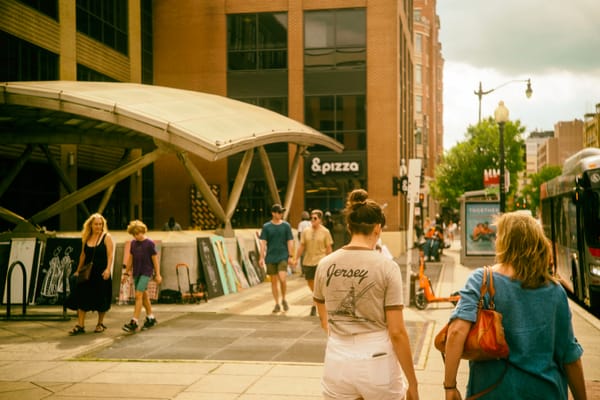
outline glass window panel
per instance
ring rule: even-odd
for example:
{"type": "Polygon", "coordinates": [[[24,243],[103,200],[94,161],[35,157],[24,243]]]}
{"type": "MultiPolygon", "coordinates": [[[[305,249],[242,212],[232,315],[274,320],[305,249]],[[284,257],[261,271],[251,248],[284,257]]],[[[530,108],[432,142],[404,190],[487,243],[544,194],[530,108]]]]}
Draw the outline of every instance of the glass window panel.
{"type": "Polygon", "coordinates": [[[417,53],[421,53],[422,51],[422,41],[423,39],[422,34],[417,33],[415,36],[415,52],[417,53]]]}
{"type": "Polygon", "coordinates": [[[287,68],[287,51],[283,50],[277,51],[260,51],[259,54],[260,61],[259,62],[259,69],[276,69],[287,68]]]}
{"type": "Polygon", "coordinates": [[[87,34],[89,30],[89,21],[88,14],[83,10],[79,8],[78,7],[76,12],[77,24],[77,29],[81,32],[87,34]]]}
{"type": "Polygon", "coordinates": [[[335,59],[337,67],[366,67],[366,49],[362,48],[358,49],[354,48],[352,49],[339,49],[337,50],[335,59]]]}
{"type": "Polygon", "coordinates": [[[265,108],[283,115],[286,116],[288,115],[287,98],[281,97],[275,97],[271,98],[258,98],[258,105],[265,108]]]}
{"type": "Polygon", "coordinates": [[[58,21],[58,0],[18,0],[21,2],[28,5],[33,8],[42,13],[58,21]]]}
{"type": "Polygon", "coordinates": [[[423,109],[423,107],[422,96],[418,95],[417,95],[415,99],[415,111],[418,113],[422,113],[423,109]]]}
{"type": "Polygon", "coordinates": [[[239,15],[228,15],[228,51],[237,50],[256,50],[257,28],[256,14],[241,14],[239,15]]]}
{"type": "Polygon", "coordinates": [[[415,72],[415,83],[421,85],[422,83],[422,67],[420,64],[416,64],[414,74],[415,72]]]}
{"type": "Polygon", "coordinates": [[[115,12],[114,8],[116,4],[106,3],[104,7],[103,8],[102,16],[104,20],[110,23],[114,23],[115,12]]]}
{"type": "Polygon", "coordinates": [[[128,54],[128,38],[127,34],[119,32],[116,32],[116,40],[115,49],[120,52],[124,54],[128,54]]]}
{"type": "Polygon", "coordinates": [[[258,32],[257,49],[283,49],[287,48],[287,14],[283,13],[262,13],[258,15],[258,32]]]}
{"type": "Polygon", "coordinates": [[[336,43],[337,47],[357,47],[366,46],[366,26],[365,9],[353,9],[351,10],[338,10],[336,13],[336,43]]]}
{"type": "Polygon", "coordinates": [[[335,100],[334,96],[319,96],[319,106],[321,111],[333,111],[335,107],[335,100]]]}
{"type": "Polygon", "coordinates": [[[306,68],[310,68],[327,67],[333,68],[336,64],[335,59],[335,50],[331,49],[314,49],[312,50],[305,50],[304,64],[306,68]]]}
{"type": "Polygon", "coordinates": [[[335,32],[334,13],[331,11],[311,11],[304,14],[305,17],[304,30],[305,49],[331,48],[335,47],[335,32]]]}
{"type": "Polygon", "coordinates": [[[248,52],[228,52],[228,68],[231,70],[253,70],[257,68],[256,61],[256,52],[252,51],[248,52]]]}
{"type": "Polygon", "coordinates": [[[355,102],[356,129],[366,130],[366,95],[356,95],[355,102]]]}
{"type": "Polygon", "coordinates": [[[352,131],[343,133],[343,138],[344,150],[364,150],[366,147],[366,137],[365,132],[355,131],[352,131]]]}

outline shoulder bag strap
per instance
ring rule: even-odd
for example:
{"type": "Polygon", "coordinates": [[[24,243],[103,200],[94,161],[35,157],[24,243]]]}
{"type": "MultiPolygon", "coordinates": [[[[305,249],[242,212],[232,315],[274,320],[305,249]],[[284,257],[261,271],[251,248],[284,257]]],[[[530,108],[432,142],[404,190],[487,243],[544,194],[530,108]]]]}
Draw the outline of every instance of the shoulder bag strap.
{"type": "Polygon", "coordinates": [[[488,305],[488,309],[494,310],[495,308],[494,298],[495,294],[495,289],[493,279],[493,272],[490,266],[489,269],[489,275],[488,288],[490,296],[490,300],[488,305]]]}
{"type": "Polygon", "coordinates": [[[483,272],[482,281],[480,289],[480,295],[478,304],[478,308],[483,308],[484,302],[484,297],[488,290],[488,281],[487,277],[488,273],[488,267],[486,266],[484,267],[483,268],[483,272]]]}
{"type": "Polygon", "coordinates": [[[91,262],[93,263],[95,257],[95,253],[98,245],[102,238],[104,237],[105,233],[102,233],[100,237],[97,240],[96,244],[95,244],[92,256],[91,262]]]}

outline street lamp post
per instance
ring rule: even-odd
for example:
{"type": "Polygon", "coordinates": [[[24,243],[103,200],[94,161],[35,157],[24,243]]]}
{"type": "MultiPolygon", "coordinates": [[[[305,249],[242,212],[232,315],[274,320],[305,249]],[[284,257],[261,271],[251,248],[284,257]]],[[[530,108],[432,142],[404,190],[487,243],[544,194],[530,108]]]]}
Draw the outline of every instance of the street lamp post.
{"type": "Polygon", "coordinates": [[[504,127],[509,118],[509,110],[505,106],[503,101],[500,101],[498,106],[495,111],[494,114],[495,119],[498,124],[499,128],[499,149],[500,165],[499,188],[499,203],[500,213],[505,213],[505,162],[504,139],[504,127]]]}
{"type": "Polygon", "coordinates": [[[482,84],[480,80],[478,91],[474,91],[474,93],[478,98],[479,103],[478,114],[478,123],[482,122],[481,121],[481,101],[483,96],[493,92],[498,89],[511,83],[518,82],[527,82],[526,90],[525,93],[527,98],[530,98],[532,95],[532,90],[531,83],[530,79],[526,79],[522,80],[513,80],[506,82],[495,88],[485,91],[482,90],[482,84]]]}

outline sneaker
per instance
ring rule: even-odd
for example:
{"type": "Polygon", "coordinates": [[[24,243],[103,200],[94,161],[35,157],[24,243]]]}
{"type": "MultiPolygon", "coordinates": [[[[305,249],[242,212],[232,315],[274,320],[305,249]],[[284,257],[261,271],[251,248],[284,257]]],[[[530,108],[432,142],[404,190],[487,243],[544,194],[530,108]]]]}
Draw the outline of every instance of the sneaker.
{"type": "Polygon", "coordinates": [[[288,304],[286,300],[282,300],[282,304],[283,308],[284,311],[288,311],[289,309],[289,308],[288,304]]]}
{"type": "Polygon", "coordinates": [[[279,304],[276,304],[272,312],[273,313],[279,313],[281,311],[280,306],[279,304]]]}
{"type": "Polygon", "coordinates": [[[146,319],[142,328],[143,329],[148,329],[152,327],[157,324],[157,322],[156,318],[150,318],[146,317],[146,319]]]}
{"type": "Polygon", "coordinates": [[[138,323],[134,320],[132,319],[131,321],[123,326],[122,329],[127,332],[135,332],[138,328],[138,323]]]}
{"type": "Polygon", "coordinates": [[[313,306],[311,307],[310,316],[315,316],[317,315],[316,306],[313,306]]]}

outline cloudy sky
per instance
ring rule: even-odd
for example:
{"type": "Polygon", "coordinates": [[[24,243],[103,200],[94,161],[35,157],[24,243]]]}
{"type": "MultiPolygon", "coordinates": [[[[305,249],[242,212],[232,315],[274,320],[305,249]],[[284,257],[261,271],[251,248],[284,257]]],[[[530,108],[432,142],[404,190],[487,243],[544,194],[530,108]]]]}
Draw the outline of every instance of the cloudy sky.
{"type": "Polygon", "coordinates": [[[483,91],[499,88],[482,97],[482,119],[491,116],[499,101],[503,100],[510,112],[510,120],[519,119],[526,128],[526,135],[533,130],[553,130],[555,122],[583,119],[584,114],[595,111],[595,104],[600,103],[600,0],[437,0],[437,12],[440,18],[440,40],[445,61],[444,74],[444,148],[449,149],[463,139],[468,126],[478,122],[478,98],[474,93],[482,82],[483,91]],[[526,82],[514,82],[498,88],[507,81],[531,79],[533,94],[529,100],[525,97],[526,82]]]}

